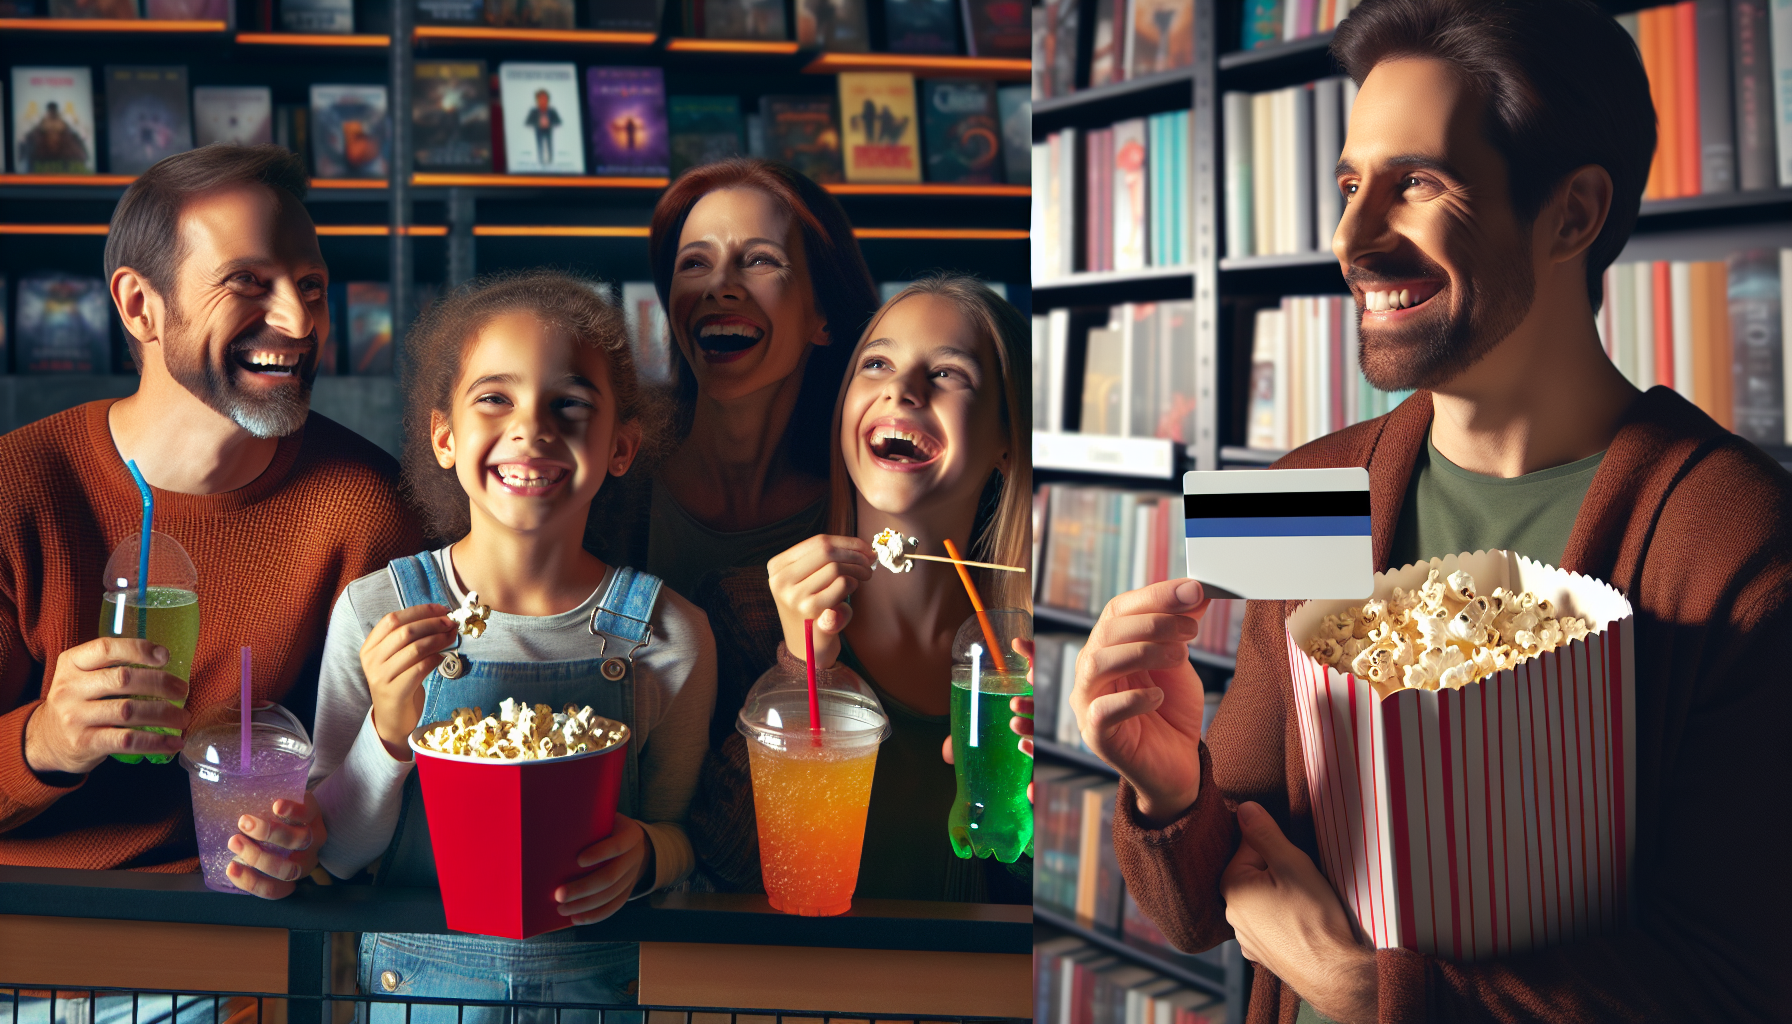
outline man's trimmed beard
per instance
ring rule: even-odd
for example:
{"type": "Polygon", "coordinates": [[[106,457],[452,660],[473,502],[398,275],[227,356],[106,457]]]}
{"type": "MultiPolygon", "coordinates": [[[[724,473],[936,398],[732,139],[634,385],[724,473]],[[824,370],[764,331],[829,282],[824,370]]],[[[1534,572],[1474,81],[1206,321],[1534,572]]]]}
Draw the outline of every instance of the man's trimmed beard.
{"type": "Polygon", "coordinates": [[[1361,268],[1352,265],[1345,279],[1363,290],[1374,290],[1376,283],[1421,277],[1447,280],[1452,306],[1433,310],[1398,327],[1368,327],[1359,307],[1359,367],[1370,384],[1383,392],[1440,387],[1477,363],[1515,330],[1528,314],[1535,298],[1535,280],[1528,244],[1528,232],[1519,233],[1524,242],[1509,254],[1486,254],[1472,260],[1458,261],[1464,273],[1451,279],[1438,264],[1420,254],[1416,260],[1378,260],[1361,268]]]}
{"type": "MultiPolygon", "coordinates": [[[[303,427],[309,413],[309,396],[318,368],[316,332],[311,338],[312,353],[299,363],[294,376],[295,386],[280,388],[264,396],[247,394],[234,380],[231,353],[255,349],[254,341],[273,330],[265,324],[232,339],[217,365],[207,359],[207,348],[202,342],[189,344],[179,331],[186,323],[169,304],[169,329],[163,343],[164,360],[170,376],[207,405],[252,435],[264,439],[284,437],[303,427]]],[[[282,338],[282,346],[291,340],[282,338]]]]}

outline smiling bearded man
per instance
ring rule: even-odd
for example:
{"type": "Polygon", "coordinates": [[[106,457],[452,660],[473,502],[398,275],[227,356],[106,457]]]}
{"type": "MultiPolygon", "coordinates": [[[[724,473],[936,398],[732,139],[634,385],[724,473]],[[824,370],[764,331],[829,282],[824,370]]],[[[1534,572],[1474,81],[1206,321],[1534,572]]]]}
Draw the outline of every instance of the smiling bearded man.
{"type": "Polygon", "coordinates": [[[1361,313],[1361,370],[1376,387],[1420,389],[1392,413],[1301,447],[1279,467],[1367,467],[1376,570],[1460,552],[1501,548],[1612,583],[1635,608],[1634,844],[1628,913],[1610,927],[1543,939],[1520,955],[1507,934],[1498,955],[1476,961],[1368,946],[1322,871],[1309,793],[1283,627],[1297,602],[1249,602],[1233,678],[1203,738],[1203,686],[1186,655],[1207,606],[1198,582],[1169,580],[1110,601],[1078,659],[1072,703],[1083,739],[1123,776],[1114,819],[1115,848],[1130,894],[1178,948],[1197,952],[1234,936],[1253,969],[1250,1024],[1322,1021],[1741,1021],[1785,1018],[1792,894],[1780,861],[1792,838],[1784,724],[1792,714],[1785,641],[1792,627],[1792,477],[1668,387],[1639,393],[1607,359],[1595,326],[1604,275],[1634,227],[1656,137],[1647,81],[1634,42],[1589,0],[1364,0],[1337,29],[1332,51],[1359,86],[1336,179],[1346,205],[1332,245],[1361,313]]]}
{"type": "MultiPolygon", "coordinates": [[[[329,335],[326,268],[303,199],[308,184],[299,158],[280,147],[211,146],[165,159],[136,180],[117,204],[105,252],[111,290],[142,378],[133,396],[76,407],[0,437],[0,474],[14,489],[0,511],[0,864],[189,873],[198,869],[186,774],[178,764],[122,763],[110,754],[171,754],[181,738],[128,728],[149,725],[179,730],[237,693],[239,647],[253,646],[255,697],[282,701],[308,719],[329,609],[348,582],[421,545],[420,533],[397,495],[395,461],[353,432],[308,411],[310,389],[329,335]],[[154,666],[166,665],[167,654],[144,639],[94,639],[108,554],[141,528],[141,500],[125,462],[133,459],[155,493],[155,530],[180,542],[199,570],[200,635],[188,683],[154,666]],[[185,699],[184,709],[164,700],[118,700],[125,696],[185,699]]],[[[246,832],[285,850],[272,853],[238,835],[230,841],[241,862],[228,869],[237,886],[266,897],[284,896],[314,866],[323,835],[313,799],[301,805],[277,801],[246,832]]]]}

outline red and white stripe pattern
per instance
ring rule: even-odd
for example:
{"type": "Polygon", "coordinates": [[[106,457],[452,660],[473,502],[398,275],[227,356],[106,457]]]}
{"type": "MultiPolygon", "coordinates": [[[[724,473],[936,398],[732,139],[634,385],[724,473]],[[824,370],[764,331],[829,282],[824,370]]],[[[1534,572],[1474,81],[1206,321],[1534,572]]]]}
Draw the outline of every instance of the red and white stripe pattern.
{"type": "MultiPolygon", "coordinates": [[[[1295,640],[1296,619],[1317,624],[1308,605],[1291,618],[1287,642],[1299,728],[1323,871],[1376,948],[1403,947],[1461,962],[1489,959],[1572,941],[1613,928],[1627,917],[1628,875],[1634,841],[1634,717],[1633,620],[1627,612],[1581,640],[1459,690],[1402,690],[1380,700],[1369,682],[1318,664],[1295,640]]],[[[1574,576],[1570,589],[1595,586],[1616,597],[1608,586],[1574,576]]],[[[1529,574],[1558,571],[1528,565],[1529,574]]]]}

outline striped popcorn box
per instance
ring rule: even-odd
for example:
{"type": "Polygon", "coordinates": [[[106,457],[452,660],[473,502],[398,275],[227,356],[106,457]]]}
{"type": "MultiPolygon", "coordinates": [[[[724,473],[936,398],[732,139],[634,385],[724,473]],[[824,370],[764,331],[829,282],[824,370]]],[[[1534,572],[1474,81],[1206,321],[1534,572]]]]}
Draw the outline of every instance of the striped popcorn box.
{"type": "Polygon", "coordinates": [[[1308,601],[1287,618],[1286,638],[1305,765],[1323,871],[1376,948],[1401,947],[1462,962],[1504,957],[1597,934],[1627,919],[1635,822],[1633,614],[1626,599],[1607,584],[1500,550],[1444,557],[1376,575],[1375,598],[1421,586],[1432,569],[1469,571],[1483,596],[1498,586],[1550,599],[1560,614],[1585,618],[1588,635],[1461,689],[1377,689],[1366,679],[1322,665],[1305,651],[1305,642],[1318,635],[1324,616],[1361,606],[1354,601],[1308,601]]]}

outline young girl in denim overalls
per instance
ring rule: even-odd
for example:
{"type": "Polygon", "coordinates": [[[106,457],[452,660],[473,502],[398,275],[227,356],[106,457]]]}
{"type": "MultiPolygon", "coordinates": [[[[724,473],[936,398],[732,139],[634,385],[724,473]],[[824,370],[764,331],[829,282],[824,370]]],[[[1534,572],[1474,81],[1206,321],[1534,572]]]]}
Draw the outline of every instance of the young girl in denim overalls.
{"type": "MultiPolygon", "coordinates": [[[[320,862],[339,878],[373,867],[377,884],[433,886],[437,880],[426,818],[406,738],[414,728],[474,705],[494,714],[501,701],[585,706],[632,728],[614,832],[578,858],[592,872],[554,892],[569,926],[602,921],[629,899],[680,881],[694,862],[683,824],[704,749],[715,684],[714,645],[703,613],[645,573],[603,563],[580,544],[590,506],[607,476],[625,474],[642,443],[641,398],[621,316],[576,277],[540,271],[477,284],[444,300],[417,322],[407,341],[413,372],[406,412],[405,483],[437,536],[460,538],[449,546],[400,559],[348,586],[334,609],[321,672],[316,728],[318,796],[330,832],[320,862]],[[473,592],[491,611],[482,634],[463,637],[447,614],[473,592]]],[[[542,1002],[636,1002],[637,944],[577,942],[560,930],[522,941],[460,934],[363,934],[359,952],[360,988],[371,995],[542,1002]]],[[[505,1010],[418,1004],[408,1016],[415,1023],[505,1021],[505,1010]]],[[[402,1005],[374,1003],[375,1021],[404,1021],[402,1005]]]]}

